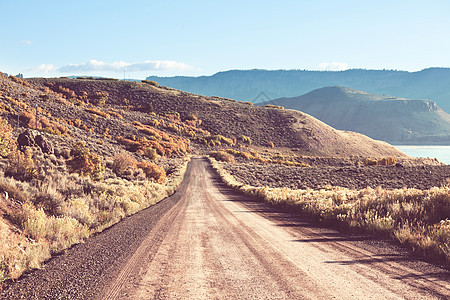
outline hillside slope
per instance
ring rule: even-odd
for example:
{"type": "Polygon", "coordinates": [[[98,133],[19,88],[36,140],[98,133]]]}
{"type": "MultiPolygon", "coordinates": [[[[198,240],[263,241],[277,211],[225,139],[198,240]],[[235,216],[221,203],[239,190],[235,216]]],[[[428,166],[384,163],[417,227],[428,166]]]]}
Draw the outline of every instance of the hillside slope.
{"type": "Polygon", "coordinates": [[[414,100],[402,98],[397,98],[384,95],[375,95],[344,87],[327,87],[315,90],[299,97],[287,98],[281,98],[262,103],[261,105],[268,104],[282,105],[286,108],[299,110],[307,113],[338,129],[359,132],[372,138],[396,144],[450,144],[450,116],[436,105],[432,100],[414,100]]]}
{"type": "MultiPolygon", "coordinates": [[[[191,140],[191,146],[201,149],[205,148],[201,136],[207,137],[209,133],[213,135],[222,135],[231,139],[245,136],[250,137],[254,145],[267,146],[271,141],[277,147],[298,148],[299,154],[319,156],[349,156],[353,155],[368,156],[387,156],[392,155],[400,157],[405,155],[387,144],[372,140],[360,134],[336,130],[307,114],[295,111],[261,107],[216,97],[209,98],[146,83],[81,79],[30,79],[30,83],[41,88],[48,87],[53,90],[66,91],[75,95],[82,95],[87,92],[88,97],[97,93],[108,95],[103,106],[96,108],[103,111],[114,110],[122,110],[123,120],[112,118],[106,118],[100,117],[95,120],[88,118],[83,118],[89,127],[95,128],[93,134],[103,135],[107,126],[109,134],[113,137],[124,134],[133,135],[138,139],[146,134],[143,131],[129,124],[135,121],[147,126],[155,125],[154,118],[149,112],[157,115],[174,114],[179,114],[183,121],[194,115],[202,121],[200,128],[205,133],[199,133],[194,137],[188,132],[184,132],[165,126],[171,131],[191,140]]],[[[77,118],[77,113],[86,113],[86,108],[75,104],[69,101],[69,105],[55,105],[50,102],[43,101],[40,105],[48,110],[55,116],[77,118]]]]}
{"type": "Polygon", "coordinates": [[[161,77],[151,76],[147,79],[156,81],[163,85],[198,94],[209,96],[213,95],[245,101],[259,102],[284,97],[295,97],[326,86],[344,86],[377,94],[384,94],[415,99],[432,99],[445,111],[450,113],[450,68],[431,68],[416,72],[386,70],[371,70],[355,69],[335,72],[330,71],[280,70],[234,70],[217,73],[211,76],[191,77],[161,77]],[[258,97],[262,92],[264,93],[264,97],[258,97]]]}

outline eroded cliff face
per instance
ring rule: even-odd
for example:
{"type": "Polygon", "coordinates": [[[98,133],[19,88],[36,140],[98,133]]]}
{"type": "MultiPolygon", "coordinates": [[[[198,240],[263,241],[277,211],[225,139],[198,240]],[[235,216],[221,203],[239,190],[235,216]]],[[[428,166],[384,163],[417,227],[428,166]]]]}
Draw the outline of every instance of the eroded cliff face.
{"type": "Polygon", "coordinates": [[[352,89],[340,87],[329,87],[313,91],[302,96],[291,98],[282,98],[270,101],[271,104],[280,105],[290,109],[300,110],[313,116],[337,129],[346,130],[362,133],[374,139],[386,141],[390,143],[409,144],[450,144],[450,115],[445,112],[431,100],[415,100],[379,95],[374,95],[352,89]]]}

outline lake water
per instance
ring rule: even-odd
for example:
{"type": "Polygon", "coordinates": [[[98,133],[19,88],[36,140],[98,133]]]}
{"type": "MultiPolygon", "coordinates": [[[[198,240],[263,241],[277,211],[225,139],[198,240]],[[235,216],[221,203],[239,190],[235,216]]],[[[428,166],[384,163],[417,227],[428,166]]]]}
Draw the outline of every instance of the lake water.
{"type": "Polygon", "coordinates": [[[446,164],[450,164],[450,146],[425,146],[419,145],[421,146],[405,145],[397,145],[393,146],[410,156],[415,157],[422,157],[437,158],[441,162],[446,164]]]}

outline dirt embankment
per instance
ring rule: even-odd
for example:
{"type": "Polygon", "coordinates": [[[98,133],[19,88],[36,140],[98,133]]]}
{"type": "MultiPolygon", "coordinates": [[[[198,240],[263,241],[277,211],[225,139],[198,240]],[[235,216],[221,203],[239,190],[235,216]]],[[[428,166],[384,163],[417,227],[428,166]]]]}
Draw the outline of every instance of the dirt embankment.
{"type": "Polygon", "coordinates": [[[293,189],[303,189],[310,188],[315,189],[330,186],[335,186],[344,187],[352,189],[363,189],[367,187],[375,188],[379,186],[388,189],[410,188],[423,189],[428,189],[432,187],[439,187],[450,183],[450,166],[443,165],[401,166],[372,166],[358,167],[354,166],[336,167],[317,167],[307,168],[250,163],[239,163],[233,164],[227,163],[223,163],[224,168],[236,178],[240,182],[254,186],[285,187],[293,189]]]}

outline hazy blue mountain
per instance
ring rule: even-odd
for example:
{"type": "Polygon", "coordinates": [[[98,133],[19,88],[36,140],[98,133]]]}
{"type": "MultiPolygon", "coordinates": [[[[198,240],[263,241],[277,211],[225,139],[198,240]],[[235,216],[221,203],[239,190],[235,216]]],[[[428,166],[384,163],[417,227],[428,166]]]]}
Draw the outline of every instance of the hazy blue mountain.
{"type": "Polygon", "coordinates": [[[317,89],[299,97],[281,98],[257,104],[261,105],[270,104],[283,106],[288,109],[295,109],[309,114],[337,129],[359,132],[373,138],[395,144],[441,144],[450,145],[450,116],[431,100],[416,100],[372,94],[349,88],[335,86],[317,89]]]}
{"type": "Polygon", "coordinates": [[[243,101],[260,102],[270,99],[274,99],[282,97],[293,97],[304,94],[312,90],[328,86],[344,86],[377,94],[386,94],[398,97],[417,99],[429,99],[434,101],[445,111],[450,112],[450,68],[430,68],[417,72],[412,72],[388,70],[373,70],[355,69],[337,72],[327,71],[279,70],[274,71],[262,70],[234,70],[217,73],[211,76],[191,77],[163,77],[151,76],[146,79],[159,82],[160,84],[190,92],[210,96],[219,96],[243,101]]]}

